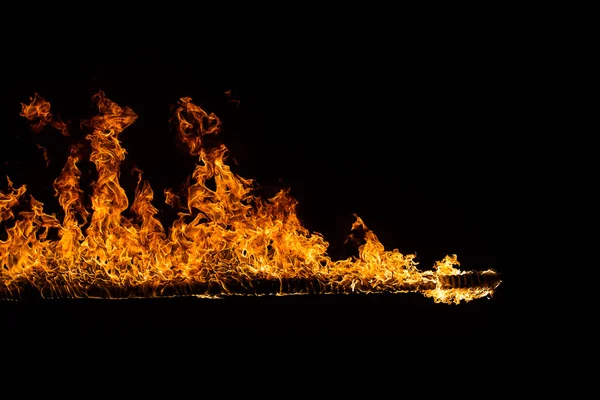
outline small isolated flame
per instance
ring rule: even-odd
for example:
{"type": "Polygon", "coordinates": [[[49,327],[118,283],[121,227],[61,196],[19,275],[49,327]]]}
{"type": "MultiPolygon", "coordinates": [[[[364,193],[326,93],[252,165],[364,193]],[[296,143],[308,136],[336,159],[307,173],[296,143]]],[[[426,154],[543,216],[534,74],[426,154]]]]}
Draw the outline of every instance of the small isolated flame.
{"type": "MultiPolygon", "coordinates": [[[[121,132],[136,121],[137,116],[132,109],[115,104],[100,91],[92,97],[99,109],[98,115],[81,122],[91,149],[89,159],[95,164],[97,176],[90,188],[91,195],[86,197],[80,183],[82,173],[78,168],[82,152],[78,146],[73,146],[60,175],[54,182],[55,195],[64,213],[60,216],[44,212],[44,204],[27,194],[26,185],[16,187],[8,177],[8,190],[0,193],[0,224],[5,231],[6,240],[0,240],[0,299],[17,300],[33,293],[46,298],[114,298],[186,296],[217,297],[232,295],[269,295],[352,293],[395,293],[418,292],[440,303],[454,304],[492,295],[501,281],[495,271],[460,271],[456,255],[447,256],[427,271],[418,270],[414,254],[403,255],[397,250],[387,251],[374,234],[357,215],[350,235],[361,242],[357,256],[334,261],[327,253],[328,244],[320,234],[308,232],[296,215],[296,201],[284,189],[268,200],[253,194],[253,181],[236,175],[225,162],[229,150],[222,144],[206,144],[205,137],[220,133],[221,121],[216,115],[207,113],[186,97],[180,99],[172,120],[180,140],[198,160],[185,194],[185,200],[170,190],[165,191],[166,204],[179,210],[178,217],[167,231],[157,217],[158,210],[153,204],[153,190],[140,171],[133,201],[130,206],[124,188],[119,184],[120,165],[127,155],[118,138],[121,132]]],[[[22,104],[21,115],[27,118],[36,133],[49,125],[69,137],[67,125],[51,114],[49,103],[36,93],[29,104],[22,104]]]]}

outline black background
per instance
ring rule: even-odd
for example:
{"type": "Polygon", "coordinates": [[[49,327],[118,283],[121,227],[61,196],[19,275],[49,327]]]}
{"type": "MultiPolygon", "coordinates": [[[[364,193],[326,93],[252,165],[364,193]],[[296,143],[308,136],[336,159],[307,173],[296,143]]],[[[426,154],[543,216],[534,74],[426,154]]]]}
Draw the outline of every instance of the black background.
{"type": "Polygon", "coordinates": [[[7,49],[1,108],[0,176],[8,175],[17,185],[27,183],[29,192],[52,212],[57,208],[51,187],[66,159],[68,146],[77,136],[79,120],[97,113],[90,97],[100,89],[115,103],[133,108],[139,119],[119,136],[129,155],[123,164],[121,182],[131,196],[136,180],[127,173],[137,166],[152,185],[165,227],[173,216],[164,205],[163,189],[182,185],[196,162],[178,148],[169,123],[170,109],[183,96],[222,119],[223,127],[220,138],[230,150],[229,164],[241,176],[254,179],[265,197],[286,186],[298,201],[298,215],[306,227],[326,236],[333,258],[349,256],[355,250],[344,245],[356,212],[389,250],[396,248],[405,254],[416,253],[421,269],[428,269],[447,254],[457,254],[463,270],[496,269],[504,279],[493,298],[455,305],[437,304],[419,294],[351,296],[305,296],[222,299],[50,300],[0,303],[3,334],[97,334],[143,332],[187,332],[195,334],[360,334],[473,337],[502,336],[522,333],[514,322],[515,294],[525,270],[525,250],[515,241],[515,212],[520,197],[515,188],[515,163],[522,156],[519,117],[524,111],[516,93],[522,79],[518,56],[498,41],[488,38],[481,42],[415,49],[391,56],[353,51],[308,58],[300,54],[275,61],[268,68],[255,66],[250,58],[225,67],[216,67],[208,50],[186,41],[107,41],[83,45],[73,41],[57,42],[33,49],[7,49]],[[25,118],[19,116],[20,105],[36,92],[52,103],[52,113],[73,124],[74,136],[66,139],[50,128],[34,135],[25,118]],[[45,147],[51,160],[48,168],[36,143],[45,147]],[[223,93],[230,89],[236,104],[223,93]]]}

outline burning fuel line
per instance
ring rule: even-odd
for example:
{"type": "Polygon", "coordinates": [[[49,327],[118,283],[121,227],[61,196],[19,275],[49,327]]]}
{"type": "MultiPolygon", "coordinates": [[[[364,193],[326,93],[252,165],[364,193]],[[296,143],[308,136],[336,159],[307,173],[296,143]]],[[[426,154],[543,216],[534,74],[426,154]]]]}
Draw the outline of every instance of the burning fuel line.
{"type": "MultiPolygon", "coordinates": [[[[456,255],[447,255],[429,270],[419,270],[415,255],[386,249],[358,215],[349,235],[359,243],[358,256],[334,261],[327,253],[328,243],[320,233],[308,232],[296,215],[296,202],[285,189],[265,200],[253,192],[253,180],[240,177],[226,164],[228,148],[205,139],[220,132],[221,120],[194,104],[189,97],[181,98],[171,120],[180,141],[198,161],[184,193],[165,190],[165,202],[178,211],[178,219],[166,230],[157,216],[158,210],[153,204],[154,193],[140,170],[132,204],[119,182],[120,167],[127,154],[118,138],[121,132],[135,122],[137,115],[131,108],[118,106],[100,91],[91,98],[98,106],[98,114],[81,122],[90,151],[89,160],[96,166],[96,178],[89,188],[82,188],[79,164],[84,156],[74,145],[60,174],[52,184],[62,212],[60,217],[44,211],[44,204],[28,194],[26,184],[16,187],[8,176],[8,190],[0,192],[0,227],[4,229],[6,240],[0,240],[0,300],[18,300],[31,297],[54,298],[120,298],[193,296],[210,298],[239,295],[264,295],[390,293],[418,292],[438,303],[454,304],[492,296],[502,280],[495,270],[462,271],[456,255]]],[[[50,103],[36,93],[29,104],[22,104],[21,115],[29,120],[34,131],[39,133],[48,125],[69,137],[68,126],[50,113],[50,103]]]]}

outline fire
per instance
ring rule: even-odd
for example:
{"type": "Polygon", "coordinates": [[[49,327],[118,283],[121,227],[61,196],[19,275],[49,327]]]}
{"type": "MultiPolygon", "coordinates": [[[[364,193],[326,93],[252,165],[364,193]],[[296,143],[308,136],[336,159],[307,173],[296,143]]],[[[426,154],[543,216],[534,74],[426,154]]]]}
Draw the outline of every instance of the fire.
{"type": "MultiPolygon", "coordinates": [[[[386,250],[372,231],[357,215],[349,237],[361,243],[356,257],[334,260],[327,253],[328,243],[321,234],[310,232],[302,225],[296,213],[297,201],[284,189],[268,200],[257,196],[253,190],[253,180],[240,177],[226,164],[228,148],[205,139],[220,132],[221,122],[217,115],[207,113],[186,97],[180,99],[172,119],[179,139],[198,160],[184,195],[165,190],[166,203],[178,210],[178,219],[166,230],[157,216],[158,210],[153,204],[154,191],[138,169],[134,199],[130,205],[125,190],[119,183],[120,167],[126,156],[118,135],[137,120],[137,115],[131,108],[118,106],[100,91],[91,98],[98,106],[98,114],[82,122],[89,148],[89,159],[95,166],[97,175],[89,190],[82,188],[79,164],[82,159],[81,145],[73,146],[61,173],[52,186],[63,212],[60,216],[44,212],[44,204],[27,193],[26,184],[16,187],[7,176],[8,189],[0,194],[0,224],[5,230],[5,240],[0,240],[0,298],[10,300],[34,294],[47,298],[112,298],[188,296],[219,297],[230,295],[272,295],[351,293],[395,293],[418,292],[438,303],[454,304],[493,295],[501,280],[495,270],[461,271],[456,255],[448,255],[429,270],[419,270],[415,255],[386,250]]],[[[67,125],[52,115],[49,103],[36,93],[29,104],[22,104],[21,115],[28,119],[36,134],[49,125],[69,137],[67,125]]]]}

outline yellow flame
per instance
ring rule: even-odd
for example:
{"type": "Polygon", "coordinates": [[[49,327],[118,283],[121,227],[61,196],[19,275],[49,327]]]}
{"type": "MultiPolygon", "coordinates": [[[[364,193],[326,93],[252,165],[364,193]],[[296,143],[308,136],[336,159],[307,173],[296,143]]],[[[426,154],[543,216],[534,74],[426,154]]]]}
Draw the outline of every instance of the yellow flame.
{"type": "MultiPolygon", "coordinates": [[[[0,299],[18,299],[33,291],[44,297],[86,297],[109,298],[178,296],[212,297],[237,294],[241,295],[333,293],[395,293],[418,292],[438,302],[452,304],[492,295],[501,281],[495,271],[460,271],[456,255],[447,256],[430,270],[420,270],[413,254],[403,255],[396,249],[388,252],[358,215],[352,227],[350,238],[361,242],[357,256],[335,261],[327,254],[328,244],[321,234],[309,232],[300,222],[296,213],[297,203],[285,189],[266,200],[254,194],[253,181],[234,174],[226,163],[228,149],[222,144],[207,144],[204,137],[220,133],[221,121],[216,115],[207,113],[187,97],[181,98],[172,118],[180,140],[198,160],[183,200],[170,189],[165,191],[166,204],[179,209],[178,219],[166,231],[157,216],[158,209],[153,205],[153,191],[140,170],[135,169],[138,179],[132,205],[119,181],[121,163],[127,154],[118,138],[120,133],[136,121],[137,115],[129,107],[120,107],[100,91],[92,97],[98,107],[98,114],[82,123],[91,150],[89,158],[96,166],[97,178],[91,185],[91,211],[86,208],[85,192],[80,185],[81,173],[77,166],[81,159],[81,146],[73,146],[61,173],[54,183],[55,195],[64,213],[61,220],[44,212],[42,203],[26,195],[26,185],[16,188],[8,178],[8,192],[0,192],[0,223],[5,226],[6,240],[0,241],[0,299]],[[58,231],[58,239],[48,238],[51,229],[58,231]],[[15,213],[18,206],[28,208],[15,213]],[[131,218],[124,214],[129,209],[131,218]]],[[[66,124],[53,119],[49,103],[36,93],[29,105],[23,104],[21,115],[31,121],[33,130],[38,132],[47,124],[68,135],[66,124]]]]}

